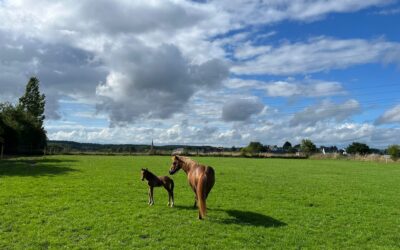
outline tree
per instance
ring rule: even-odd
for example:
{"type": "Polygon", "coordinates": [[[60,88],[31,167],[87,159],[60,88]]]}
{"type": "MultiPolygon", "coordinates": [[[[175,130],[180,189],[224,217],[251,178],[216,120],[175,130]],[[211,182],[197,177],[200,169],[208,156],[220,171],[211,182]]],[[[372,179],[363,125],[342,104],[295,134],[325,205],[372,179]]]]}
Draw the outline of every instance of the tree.
{"type": "Polygon", "coordinates": [[[397,161],[400,157],[400,145],[390,145],[387,150],[388,154],[390,155],[392,160],[397,161]]]}
{"type": "Polygon", "coordinates": [[[243,148],[242,147],[242,152],[245,153],[250,153],[254,154],[255,153],[259,153],[264,151],[264,149],[263,145],[259,142],[250,142],[248,146],[243,148]]]}
{"type": "Polygon", "coordinates": [[[284,151],[288,152],[292,151],[292,146],[290,142],[288,141],[286,141],[283,145],[282,147],[284,151]]]}
{"type": "Polygon", "coordinates": [[[26,86],[26,90],[24,95],[19,99],[19,103],[18,107],[22,109],[32,115],[37,121],[40,126],[42,126],[45,118],[44,112],[45,110],[45,95],[40,93],[39,86],[39,82],[38,78],[34,77],[31,77],[27,85],[26,86]]]}
{"type": "Polygon", "coordinates": [[[4,140],[1,136],[0,138],[0,159],[3,159],[4,149],[4,140]]]}
{"type": "Polygon", "coordinates": [[[309,155],[317,151],[316,145],[310,140],[308,139],[303,139],[301,142],[300,148],[302,152],[303,152],[307,155],[309,155]]]}
{"type": "Polygon", "coordinates": [[[45,98],[46,97],[39,92],[38,78],[31,78],[27,85],[25,94],[20,99],[19,104],[15,106],[9,103],[0,103],[0,136],[5,140],[5,153],[10,154],[35,154],[42,153],[46,145],[47,141],[46,132],[43,127],[45,98]]]}
{"type": "Polygon", "coordinates": [[[356,142],[354,142],[346,148],[347,153],[354,154],[359,154],[364,155],[370,153],[370,149],[368,145],[367,144],[356,142]]]}

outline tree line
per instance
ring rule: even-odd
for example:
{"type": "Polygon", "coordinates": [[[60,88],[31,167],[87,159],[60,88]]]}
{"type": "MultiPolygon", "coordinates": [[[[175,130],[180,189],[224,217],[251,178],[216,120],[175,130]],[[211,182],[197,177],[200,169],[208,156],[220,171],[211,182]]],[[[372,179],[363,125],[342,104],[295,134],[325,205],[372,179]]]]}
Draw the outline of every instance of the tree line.
{"type": "Polygon", "coordinates": [[[14,105],[14,104],[8,102],[0,103],[0,142],[5,154],[42,154],[47,144],[47,136],[43,124],[45,117],[44,113],[45,109],[45,95],[40,93],[39,86],[39,80],[35,77],[31,77],[26,86],[25,93],[19,99],[18,103],[14,105]]]}
{"type": "Polygon", "coordinates": [[[335,146],[321,146],[318,148],[311,140],[307,139],[303,139],[301,143],[293,146],[288,140],[281,147],[268,145],[264,145],[259,142],[250,142],[248,146],[241,148],[241,152],[244,154],[255,154],[267,152],[274,153],[295,153],[300,152],[308,156],[315,153],[321,152],[330,153],[353,154],[365,155],[372,154],[389,154],[394,161],[400,158],[400,145],[390,145],[387,149],[383,150],[378,149],[374,148],[370,148],[367,144],[358,142],[354,142],[349,145],[344,149],[339,149],[335,146]]]}
{"type": "Polygon", "coordinates": [[[47,154],[63,154],[90,153],[113,154],[171,154],[175,150],[179,148],[183,149],[187,152],[197,152],[201,153],[218,152],[231,151],[233,148],[227,148],[208,146],[199,146],[177,145],[167,145],[155,146],[140,144],[109,144],[87,143],[82,143],[71,141],[62,141],[50,140],[47,144],[47,154]]]}

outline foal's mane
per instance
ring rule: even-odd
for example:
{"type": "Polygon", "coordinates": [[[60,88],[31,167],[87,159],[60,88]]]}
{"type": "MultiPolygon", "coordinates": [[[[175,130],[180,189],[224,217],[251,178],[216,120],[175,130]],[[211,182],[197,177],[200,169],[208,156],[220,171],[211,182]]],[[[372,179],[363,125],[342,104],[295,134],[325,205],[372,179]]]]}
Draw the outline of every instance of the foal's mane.
{"type": "Polygon", "coordinates": [[[154,178],[155,176],[157,179],[157,176],[147,169],[142,169],[142,171],[143,171],[146,173],[146,177],[154,178]]]}

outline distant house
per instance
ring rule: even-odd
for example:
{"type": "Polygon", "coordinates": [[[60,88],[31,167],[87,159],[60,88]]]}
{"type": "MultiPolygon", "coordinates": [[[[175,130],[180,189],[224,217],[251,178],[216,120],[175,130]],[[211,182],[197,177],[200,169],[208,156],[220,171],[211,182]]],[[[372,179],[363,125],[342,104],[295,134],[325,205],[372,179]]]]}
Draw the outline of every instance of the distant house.
{"type": "Polygon", "coordinates": [[[172,155],[180,155],[185,153],[185,149],[183,148],[175,148],[177,149],[173,150],[172,155]]]}
{"type": "Polygon", "coordinates": [[[277,153],[284,153],[284,149],[281,147],[276,146],[278,145],[269,145],[267,146],[267,150],[268,152],[277,153]]]}

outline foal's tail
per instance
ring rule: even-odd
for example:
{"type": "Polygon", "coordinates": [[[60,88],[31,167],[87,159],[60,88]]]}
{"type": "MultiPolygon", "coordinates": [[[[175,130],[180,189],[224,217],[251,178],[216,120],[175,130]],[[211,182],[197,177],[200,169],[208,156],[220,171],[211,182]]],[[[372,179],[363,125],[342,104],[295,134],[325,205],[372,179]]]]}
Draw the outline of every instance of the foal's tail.
{"type": "Polygon", "coordinates": [[[198,183],[197,190],[196,188],[198,201],[199,207],[199,219],[201,219],[205,218],[206,214],[206,197],[207,193],[206,192],[206,187],[207,177],[204,172],[198,183]]]}

